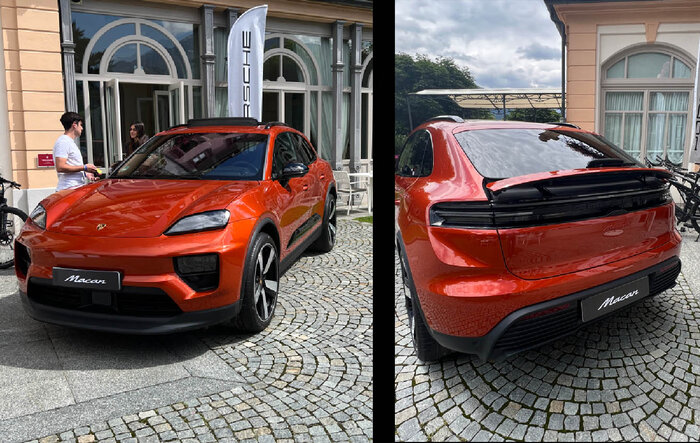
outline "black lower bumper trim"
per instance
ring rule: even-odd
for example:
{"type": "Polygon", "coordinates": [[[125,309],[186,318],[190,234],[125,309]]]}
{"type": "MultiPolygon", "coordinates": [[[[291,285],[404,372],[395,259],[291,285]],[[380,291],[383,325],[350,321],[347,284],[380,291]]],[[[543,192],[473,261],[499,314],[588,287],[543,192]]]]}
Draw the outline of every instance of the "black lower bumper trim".
{"type": "MultiPolygon", "coordinates": [[[[608,314],[587,322],[582,322],[581,309],[581,300],[639,279],[645,277],[649,278],[649,296],[653,296],[673,287],[681,268],[681,260],[676,256],[661,263],[636,273],[596,287],[523,308],[510,314],[485,335],[480,337],[465,337],[448,335],[432,330],[431,335],[444,347],[460,352],[477,355],[483,360],[498,360],[561,338],[575,332],[581,327],[598,321],[620,311],[614,309],[608,314]]],[[[633,304],[639,303],[649,297],[643,297],[633,304]]]]}
{"type": "Polygon", "coordinates": [[[161,316],[153,317],[118,315],[95,312],[86,312],[45,305],[32,301],[25,292],[20,291],[20,297],[25,310],[34,320],[65,326],[106,332],[141,335],[151,335],[166,334],[196,329],[221,323],[238,315],[241,307],[240,301],[223,307],[200,311],[184,312],[171,316],[165,317],[161,316]]]}

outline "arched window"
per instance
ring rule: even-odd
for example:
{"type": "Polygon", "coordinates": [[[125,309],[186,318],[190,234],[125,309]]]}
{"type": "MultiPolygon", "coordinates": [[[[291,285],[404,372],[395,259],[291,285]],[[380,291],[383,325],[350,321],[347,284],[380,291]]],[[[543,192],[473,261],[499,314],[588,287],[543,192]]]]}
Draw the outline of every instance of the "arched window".
{"type": "Polygon", "coordinates": [[[657,158],[668,157],[673,163],[680,164],[688,159],[684,154],[689,141],[692,112],[692,97],[695,61],[690,56],[671,46],[658,44],[638,46],[619,53],[602,65],[601,76],[603,134],[611,141],[640,160],[646,159],[658,164],[657,158]]]}

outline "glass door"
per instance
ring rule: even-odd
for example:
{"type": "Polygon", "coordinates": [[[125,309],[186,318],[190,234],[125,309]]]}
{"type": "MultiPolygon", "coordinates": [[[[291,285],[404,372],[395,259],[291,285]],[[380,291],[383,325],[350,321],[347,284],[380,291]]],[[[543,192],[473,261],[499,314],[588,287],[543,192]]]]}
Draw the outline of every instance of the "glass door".
{"type": "Polygon", "coordinates": [[[165,130],[172,125],[170,125],[171,118],[170,113],[169,96],[170,92],[166,91],[156,90],[153,95],[154,111],[155,118],[154,123],[155,130],[154,134],[165,130]]]}
{"type": "Polygon", "coordinates": [[[118,79],[113,79],[105,82],[104,95],[105,93],[105,103],[107,134],[107,146],[108,154],[105,167],[109,167],[109,164],[123,160],[121,133],[121,115],[120,108],[119,85],[118,79]]]}
{"type": "Polygon", "coordinates": [[[310,106],[307,92],[269,90],[263,90],[263,99],[262,118],[263,122],[278,121],[283,122],[292,127],[306,134],[310,134],[310,122],[306,117],[309,113],[310,106]]]}
{"type": "Polygon", "coordinates": [[[173,126],[186,123],[185,110],[185,97],[184,82],[180,80],[179,82],[172,84],[168,87],[169,99],[169,122],[170,126],[173,126]]]}

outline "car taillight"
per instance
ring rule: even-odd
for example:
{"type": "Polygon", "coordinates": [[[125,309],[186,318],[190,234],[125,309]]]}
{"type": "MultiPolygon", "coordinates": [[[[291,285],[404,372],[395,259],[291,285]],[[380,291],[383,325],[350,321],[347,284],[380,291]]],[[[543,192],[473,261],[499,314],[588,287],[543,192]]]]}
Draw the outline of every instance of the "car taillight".
{"type": "Polygon", "coordinates": [[[491,228],[495,227],[495,217],[490,202],[446,202],[444,203],[437,203],[430,208],[430,225],[435,226],[460,227],[483,228],[491,228]]]}
{"type": "Polygon", "coordinates": [[[433,205],[430,209],[430,224],[434,226],[479,229],[504,229],[537,226],[578,221],[595,218],[614,216],[667,204],[672,201],[668,188],[661,189],[619,193],[610,195],[598,195],[591,197],[581,197],[534,201],[523,203],[479,202],[444,202],[433,205]]]}

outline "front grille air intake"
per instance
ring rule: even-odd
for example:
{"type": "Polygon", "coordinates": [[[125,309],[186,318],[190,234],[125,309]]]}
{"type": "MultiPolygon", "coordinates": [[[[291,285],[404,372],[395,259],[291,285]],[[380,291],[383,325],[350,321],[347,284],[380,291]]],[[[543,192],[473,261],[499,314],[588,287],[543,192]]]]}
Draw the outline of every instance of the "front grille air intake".
{"type": "Polygon", "coordinates": [[[148,317],[169,317],[183,313],[178,305],[161,289],[149,287],[123,287],[121,291],[110,291],[111,304],[106,306],[93,301],[93,290],[81,288],[66,288],[58,286],[54,286],[50,280],[30,278],[27,295],[33,302],[58,308],[85,312],[102,313],[123,316],[148,317]]]}

